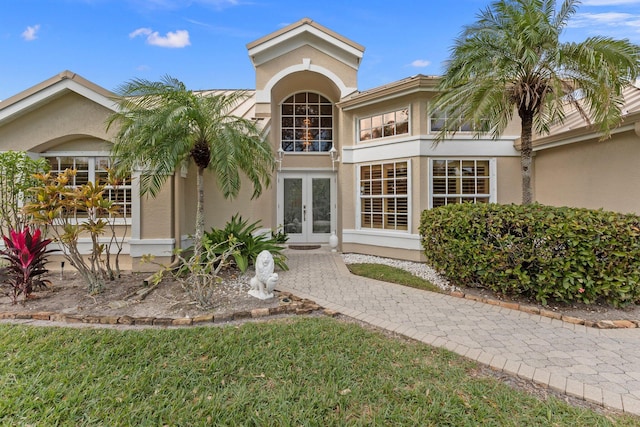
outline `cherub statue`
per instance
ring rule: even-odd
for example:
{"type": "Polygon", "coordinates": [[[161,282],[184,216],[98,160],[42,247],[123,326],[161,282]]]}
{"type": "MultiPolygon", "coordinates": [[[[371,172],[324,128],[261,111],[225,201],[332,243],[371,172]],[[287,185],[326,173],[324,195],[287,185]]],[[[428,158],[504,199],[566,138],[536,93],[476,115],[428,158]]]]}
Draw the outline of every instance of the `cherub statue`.
{"type": "Polygon", "coordinates": [[[256,275],[250,280],[251,289],[249,290],[249,294],[257,298],[264,300],[269,299],[274,297],[273,292],[278,280],[278,274],[274,272],[274,261],[270,251],[264,250],[256,257],[255,265],[256,275]]]}

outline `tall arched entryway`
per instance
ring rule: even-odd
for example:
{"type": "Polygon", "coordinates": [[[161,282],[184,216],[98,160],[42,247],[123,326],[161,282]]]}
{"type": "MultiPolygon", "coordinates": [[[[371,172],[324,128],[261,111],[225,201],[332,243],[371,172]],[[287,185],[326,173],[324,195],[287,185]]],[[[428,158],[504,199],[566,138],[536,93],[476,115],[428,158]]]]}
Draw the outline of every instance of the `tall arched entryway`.
{"type": "Polygon", "coordinates": [[[323,167],[327,160],[334,145],[334,105],[328,98],[319,93],[307,91],[301,91],[286,97],[280,105],[280,136],[279,147],[283,157],[287,156],[286,165],[278,174],[278,221],[284,228],[291,243],[326,243],[331,233],[336,227],[336,175],[332,168],[323,167]]]}

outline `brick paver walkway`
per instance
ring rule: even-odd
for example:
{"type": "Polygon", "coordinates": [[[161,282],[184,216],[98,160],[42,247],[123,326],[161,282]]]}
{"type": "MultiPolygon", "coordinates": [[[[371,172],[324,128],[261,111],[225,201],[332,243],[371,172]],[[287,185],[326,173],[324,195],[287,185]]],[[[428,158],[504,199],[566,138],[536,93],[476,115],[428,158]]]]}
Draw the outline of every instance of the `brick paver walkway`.
{"type": "Polygon", "coordinates": [[[404,335],[437,347],[443,347],[496,369],[528,379],[568,394],[640,416],[640,329],[620,329],[608,330],[596,329],[509,309],[350,275],[339,254],[331,254],[324,249],[313,251],[287,251],[289,271],[280,273],[279,290],[291,292],[298,296],[311,299],[325,307],[366,322],[404,335]]]}

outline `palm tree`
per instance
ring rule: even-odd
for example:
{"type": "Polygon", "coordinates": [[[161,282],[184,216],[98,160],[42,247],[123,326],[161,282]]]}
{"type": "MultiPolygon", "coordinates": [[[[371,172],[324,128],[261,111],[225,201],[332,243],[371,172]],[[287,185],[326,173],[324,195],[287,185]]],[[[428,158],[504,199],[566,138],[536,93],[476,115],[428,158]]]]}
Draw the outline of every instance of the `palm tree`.
{"type": "Polygon", "coordinates": [[[167,75],[159,81],[155,82],[142,79],[134,79],[121,85],[116,92],[119,111],[111,115],[107,122],[107,130],[114,124],[119,125],[112,150],[118,170],[127,173],[139,167],[143,168],[140,178],[141,195],[148,194],[155,197],[169,176],[186,161],[193,160],[197,168],[197,203],[195,233],[194,238],[195,256],[200,256],[204,225],[204,171],[208,169],[214,172],[219,189],[225,198],[236,198],[241,186],[240,171],[253,183],[253,198],[260,196],[264,186],[268,188],[275,163],[271,147],[261,134],[254,121],[232,115],[232,111],[247,95],[239,90],[227,94],[203,95],[189,91],[181,81],[167,75]]]}
{"type": "Polygon", "coordinates": [[[551,125],[563,122],[567,105],[571,105],[578,110],[588,124],[597,124],[603,140],[608,138],[612,129],[622,121],[621,109],[624,101],[621,90],[636,79],[640,62],[640,48],[626,40],[617,40],[606,37],[591,37],[579,43],[560,42],[560,35],[576,11],[579,0],[564,0],[556,10],[557,0],[499,0],[479,14],[477,22],[464,28],[460,36],[456,39],[440,85],[441,92],[436,98],[433,108],[451,117],[436,138],[436,144],[465,124],[474,124],[477,135],[489,132],[498,139],[517,111],[521,124],[522,203],[527,205],[533,202],[531,185],[532,133],[547,134],[551,125]]]}

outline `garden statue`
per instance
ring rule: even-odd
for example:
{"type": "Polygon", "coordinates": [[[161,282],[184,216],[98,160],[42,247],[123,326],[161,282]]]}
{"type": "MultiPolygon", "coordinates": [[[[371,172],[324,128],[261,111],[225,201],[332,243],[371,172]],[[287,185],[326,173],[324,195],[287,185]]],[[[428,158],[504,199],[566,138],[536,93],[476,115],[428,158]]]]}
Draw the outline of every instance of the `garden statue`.
{"type": "Polygon", "coordinates": [[[250,280],[251,288],[248,293],[254,297],[264,300],[273,298],[273,292],[278,280],[278,274],[274,272],[274,262],[273,257],[269,251],[264,250],[256,257],[255,265],[256,275],[250,280]]]}

